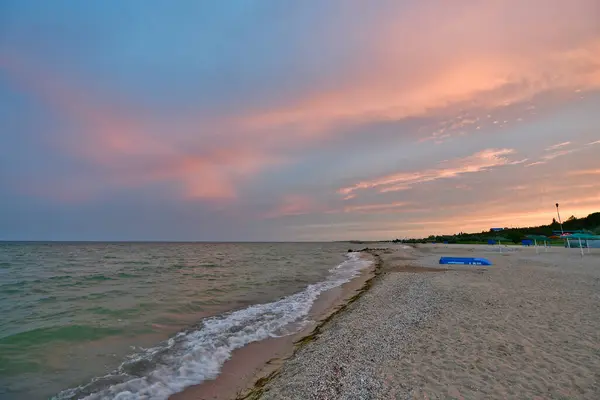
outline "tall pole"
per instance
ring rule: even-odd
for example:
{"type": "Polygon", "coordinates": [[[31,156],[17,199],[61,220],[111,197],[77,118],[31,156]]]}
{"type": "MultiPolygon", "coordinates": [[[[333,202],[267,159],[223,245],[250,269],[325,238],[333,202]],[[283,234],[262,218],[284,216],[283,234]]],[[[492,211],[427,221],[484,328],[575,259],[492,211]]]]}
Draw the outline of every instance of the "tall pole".
{"type": "Polygon", "coordinates": [[[558,218],[561,230],[561,234],[565,235],[564,234],[564,233],[561,219],[559,211],[559,203],[556,203],[556,206],[558,218]]]}

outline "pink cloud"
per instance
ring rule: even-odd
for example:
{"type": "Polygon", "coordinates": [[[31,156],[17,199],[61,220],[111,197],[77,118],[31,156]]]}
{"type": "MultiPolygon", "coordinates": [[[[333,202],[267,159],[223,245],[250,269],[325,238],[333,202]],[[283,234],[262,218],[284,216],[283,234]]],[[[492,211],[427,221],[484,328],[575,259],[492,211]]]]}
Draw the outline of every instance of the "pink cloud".
{"type": "MultiPolygon", "coordinates": [[[[600,86],[600,39],[597,29],[597,2],[593,0],[580,0],[573,3],[535,0],[527,5],[517,1],[453,2],[418,3],[409,9],[390,7],[374,26],[363,29],[366,45],[356,51],[371,62],[367,65],[340,71],[340,78],[327,89],[291,99],[285,104],[248,116],[242,123],[252,129],[271,129],[290,127],[309,137],[327,133],[335,126],[373,121],[398,120],[408,117],[427,115],[455,108],[475,107],[493,109],[525,101],[547,91],[564,92],[564,98],[570,98],[575,90],[597,90],[600,86]]],[[[477,119],[464,118],[451,123],[430,135],[438,141],[448,135],[445,131],[475,126],[477,119]]]]}
{"type": "MultiPolygon", "coordinates": [[[[282,162],[281,157],[266,153],[263,149],[240,142],[231,141],[225,145],[210,145],[206,140],[202,141],[203,152],[189,150],[189,138],[196,127],[188,127],[185,135],[170,134],[157,129],[158,121],[149,116],[127,107],[112,107],[94,99],[91,94],[61,80],[58,76],[33,68],[17,59],[0,56],[0,68],[9,73],[14,85],[48,104],[75,127],[76,134],[54,139],[54,146],[103,168],[105,184],[127,187],[143,185],[154,182],[175,182],[181,184],[183,197],[191,199],[230,199],[236,197],[236,186],[268,166],[282,162]],[[187,142],[178,142],[179,135],[188,138],[187,142]]],[[[86,198],[103,185],[97,185],[71,189],[77,195],[68,196],[62,191],[51,197],[86,198]],[[88,192],[85,197],[82,191],[88,192]]],[[[48,187],[44,189],[31,188],[28,192],[47,193],[53,189],[48,187]]]]}
{"type": "MultiPolygon", "coordinates": [[[[330,135],[336,127],[374,121],[394,120],[440,112],[447,109],[472,107],[495,108],[522,101],[547,90],[592,90],[600,88],[600,38],[597,31],[597,3],[593,0],[578,0],[571,2],[533,0],[525,6],[519,1],[453,2],[416,3],[407,9],[399,3],[384,7],[376,19],[366,20],[356,50],[356,62],[340,67],[337,77],[327,88],[309,87],[265,109],[254,109],[221,121],[203,121],[203,125],[220,132],[234,132],[235,139],[248,140],[269,139],[268,147],[310,142],[324,135],[330,135]]],[[[115,116],[115,110],[110,110],[111,119],[96,106],[84,107],[79,102],[83,96],[68,96],[60,105],[72,115],[79,114],[99,128],[106,126],[104,137],[104,145],[115,149],[139,151],[137,136],[142,135],[146,142],[145,147],[150,147],[153,125],[127,115],[115,116]]],[[[451,135],[445,130],[457,132],[476,125],[477,117],[458,117],[429,136],[439,142],[451,135]]],[[[64,89],[52,91],[52,99],[65,97],[64,89]]],[[[191,124],[196,130],[200,123],[192,118],[191,124]]],[[[45,85],[54,80],[45,78],[45,85]]],[[[155,147],[164,147],[159,140],[155,147]]]]}
{"type": "Polygon", "coordinates": [[[441,179],[453,178],[465,174],[474,173],[488,170],[495,167],[519,164],[526,160],[510,160],[507,156],[515,154],[515,149],[486,149],[470,156],[449,161],[442,162],[438,168],[433,168],[420,171],[402,172],[393,174],[367,181],[363,181],[351,186],[340,188],[338,192],[346,196],[359,190],[376,189],[381,193],[400,190],[407,190],[416,184],[435,181],[441,179]]]}
{"type": "MultiPolygon", "coordinates": [[[[219,200],[236,198],[240,186],[271,166],[286,162],[285,151],[313,145],[344,127],[376,121],[392,121],[410,117],[431,115],[447,117],[442,124],[419,134],[440,143],[467,130],[494,123],[500,127],[509,122],[494,111],[549,91],[573,94],[600,89],[600,38],[598,34],[597,0],[534,0],[530,2],[489,0],[482,2],[458,1],[416,2],[408,8],[394,2],[368,26],[361,27],[360,41],[356,43],[356,58],[340,66],[336,78],[325,87],[308,87],[269,107],[257,109],[249,105],[248,110],[228,118],[200,120],[192,113],[168,126],[159,123],[154,116],[128,105],[109,106],[118,94],[106,95],[107,100],[53,74],[8,57],[0,58],[0,66],[18,87],[50,105],[77,127],[77,134],[55,140],[58,149],[87,160],[104,170],[104,183],[121,187],[167,182],[180,185],[182,197],[219,200]],[[465,113],[465,109],[484,109],[492,118],[465,113]]],[[[338,191],[350,201],[362,190],[374,190],[380,193],[406,191],[415,185],[524,162],[510,159],[513,149],[489,149],[468,157],[449,161],[421,171],[405,171],[351,185],[338,191]]],[[[292,215],[311,208],[310,202],[290,197],[273,214],[292,215]]],[[[552,153],[528,165],[538,165],[566,154],[556,147],[552,153]]],[[[84,189],[92,192],[103,185],[84,189]]],[[[368,211],[367,207],[354,211],[368,211]]]]}
{"type": "Polygon", "coordinates": [[[585,149],[585,147],[573,147],[569,149],[561,149],[567,146],[571,145],[571,142],[567,142],[559,143],[548,147],[544,150],[548,153],[541,156],[538,160],[527,164],[524,166],[529,167],[546,164],[548,162],[557,158],[574,153],[581,151],[585,149]]]}

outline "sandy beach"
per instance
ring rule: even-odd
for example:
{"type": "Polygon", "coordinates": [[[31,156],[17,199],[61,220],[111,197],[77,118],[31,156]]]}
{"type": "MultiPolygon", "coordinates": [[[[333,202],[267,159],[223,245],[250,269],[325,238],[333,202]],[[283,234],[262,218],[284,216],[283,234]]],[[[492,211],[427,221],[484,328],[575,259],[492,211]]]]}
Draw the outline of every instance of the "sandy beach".
{"type": "MultiPolygon", "coordinates": [[[[269,369],[255,368],[255,377],[264,377],[252,389],[237,392],[232,398],[299,399],[599,399],[600,393],[600,253],[596,251],[582,258],[576,249],[552,248],[537,255],[533,248],[508,247],[501,253],[489,246],[451,245],[425,245],[414,248],[393,244],[388,250],[373,252],[381,261],[381,271],[364,294],[324,323],[316,336],[295,347],[286,360],[269,369]],[[452,266],[444,270],[436,263],[441,255],[485,256],[495,264],[491,267],[452,266]]],[[[192,388],[180,395],[178,399],[210,399],[192,388]]]]}

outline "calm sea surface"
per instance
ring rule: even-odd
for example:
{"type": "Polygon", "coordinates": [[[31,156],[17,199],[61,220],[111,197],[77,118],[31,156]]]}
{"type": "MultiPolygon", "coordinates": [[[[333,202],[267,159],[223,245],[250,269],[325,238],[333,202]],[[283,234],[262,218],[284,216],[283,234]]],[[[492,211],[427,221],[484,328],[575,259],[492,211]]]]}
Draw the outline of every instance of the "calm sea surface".
{"type": "Polygon", "coordinates": [[[304,323],[310,307],[321,292],[346,282],[369,264],[354,254],[346,254],[349,244],[337,243],[256,244],[66,243],[0,243],[0,399],[164,399],[188,386],[216,377],[233,350],[254,341],[290,333],[304,323]]]}

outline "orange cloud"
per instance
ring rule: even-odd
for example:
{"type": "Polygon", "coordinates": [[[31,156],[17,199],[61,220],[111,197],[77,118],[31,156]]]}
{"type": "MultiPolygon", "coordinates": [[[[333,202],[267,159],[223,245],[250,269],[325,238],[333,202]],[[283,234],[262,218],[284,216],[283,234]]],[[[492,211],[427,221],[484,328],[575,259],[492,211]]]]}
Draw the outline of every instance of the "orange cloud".
{"type": "MultiPolygon", "coordinates": [[[[464,207],[451,215],[445,215],[427,228],[442,233],[454,233],[460,231],[472,231],[487,230],[493,226],[505,227],[510,226],[524,227],[550,223],[555,216],[555,211],[550,203],[545,209],[540,209],[538,205],[529,203],[521,203],[518,211],[501,205],[496,207],[492,205],[480,204],[475,208],[464,207]]],[[[570,199],[560,202],[563,213],[584,217],[591,213],[598,212],[598,205],[600,201],[600,196],[594,195],[574,199],[570,199]]]]}
{"type": "Polygon", "coordinates": [[[526,160],[519,160],[513,161],[506,157],[515,153],[515,149],[487,149],[467,157],[441,163],[441,167],[421,171],[397,173],[368,181],[363,181],[351,186],[345,187],[338,190],[339,193],[347,196],[359,190],[370,189],[376,188],[381,193],[400,190],[405,190],[419,183],[429,182],[441,179],[456,177],[463,174],[474,173],[505,165],[513,165],[522,163],[526,160]]]}
{"type": "Polygon", "coordinates": [[[561,203],[561,213],[565,218],[570,215],[581,217],[598,211],[600,182],[590,178],[600,173],[595,168],[587,169],[583,168],[577,171],[551,170],[549,174],[531,179],[529,170],[522,170],[523,174],[510,174],[508,180],[504,174],[493,174],[497,179],[490,177],[491,181],[474,179],[471,186],[477,193],[452,192],[450,196],[443,196],[449,192],[435,192],[435,187],[429,188],[428,198],[408,198],[403,202],[393,201],[384,203],[349,206],[346,209],[350,215],[343,215],[343,221],[339,215],[344,209],[324,213],[319,216],[317,224],[299,224],[290,228],[297,235],[314,239],[388,239],[407,236],[420,237],[436,234],[445,234],[463,231],[476,231],[487,230],[493,226],[530,226],[549,223],[555,215],[554,203],[561,203]]]}
{"type": "Polygon", "coordinates": [[[572,176],[591,175],[600,175],[600,169],[591,169],[589,170],[583,170],[571,171],[567,174],[572,176]]]}
{"type": "MultiPolygon", "coordinates": [[[[248,116],[241,122],[250,129],[292,128],[310,137],[325,133],[335,126],[375,121],[398,120],[409,117],[426,115],[448,109],[477,107],[491,109],[532,99],[536,95],[549,91],[563,91],[568,98],[575,91],[599,90],[600,86],[600,33],[598,29],[598,3],[594,0],[582,0],[571,2],[533,0],[525,5],[520,1],[491,1],[482,2],[440,2],[434,7],[425,3],[418,4],[408,10],[404,7],[392,8],[378,22],[378,26],[363,30],[370,47],[356,52],[370,61],[366,67],[340,72],[340,82],[327,89],[291,100],[285,105],[248,116]]],[[[475,121],[465,118],[464,126],[473,125],[475,121]]],[[[448,135],[442,130],[432,136],[448,135]]]]}
{"type": "MultiPolygon", "coordinates": [[[[525,202],[519,205],[519,210],[510,209],[511,205],[504,199],[500,201],[478,203],[476,207],[469,207],[464,205],[451,207],[446,206],[427,210],[413,211],[387,216],[385,221],[378,220],[362,220],[353,222],[312,224],[291,226],[290,228],[301,237],[305,237],[314,240],[329,240],[333,237],[338,240],[361,239],[367,240],[390,239],[398,237],[425,237],[431,234],[453,234],[461,231],[468,232],[488,231],[491,227],[532,226],[550,223],[556,215],[553,206],[553,202],[543,209],[531,202],[525,202]]],[[[597,205],[600,200],[599,196],[593,195],[579,198],[573,201],[569,200],[561,201],[564,214],[584,217],[591,213],[598,211],[597,205]]]]}

